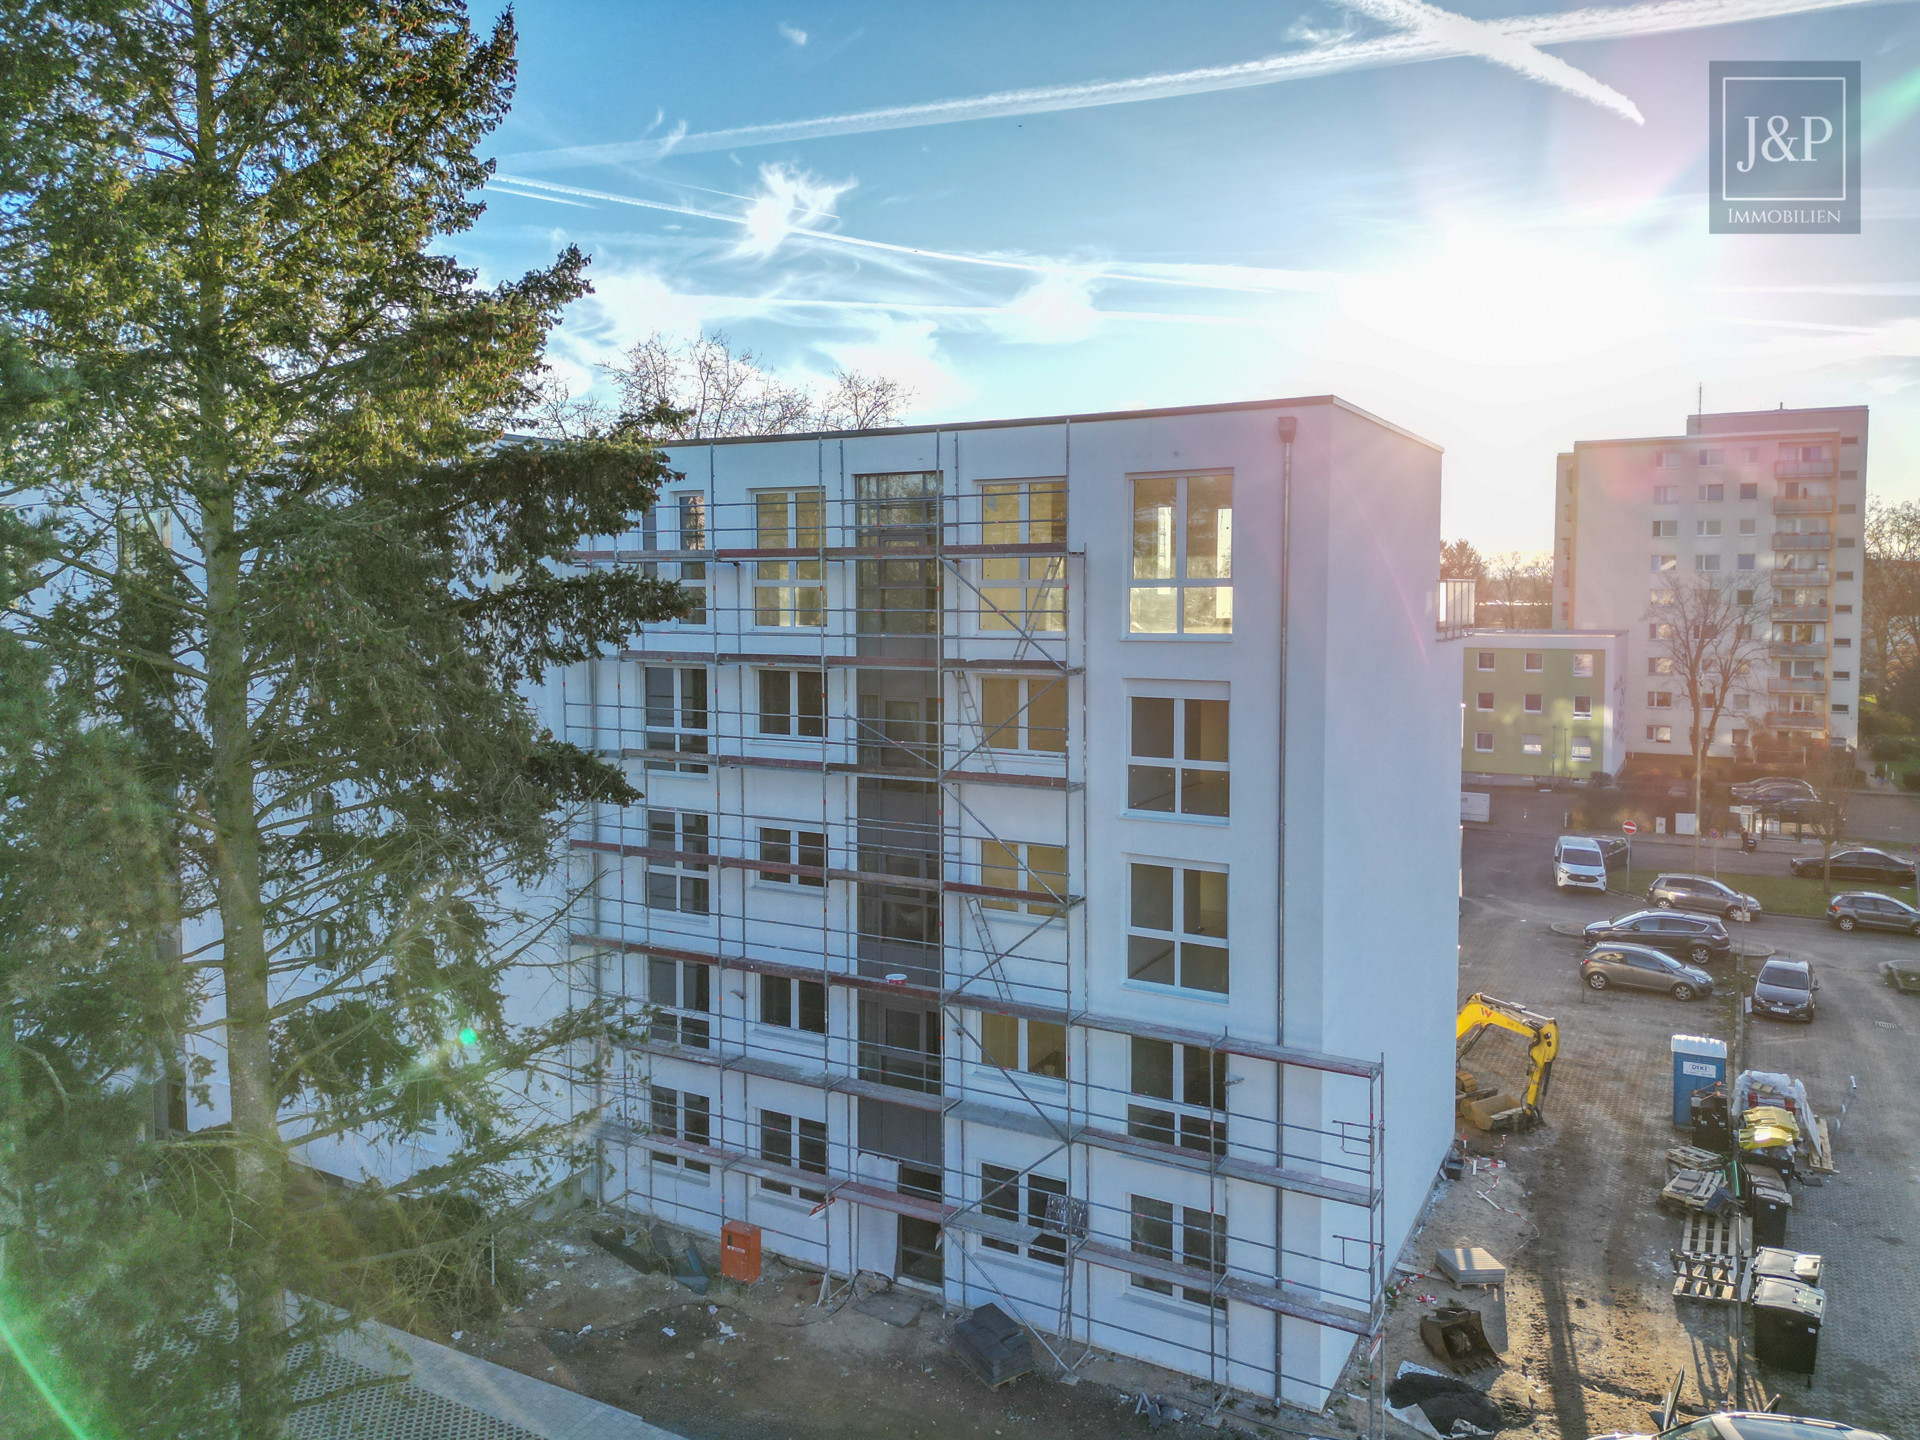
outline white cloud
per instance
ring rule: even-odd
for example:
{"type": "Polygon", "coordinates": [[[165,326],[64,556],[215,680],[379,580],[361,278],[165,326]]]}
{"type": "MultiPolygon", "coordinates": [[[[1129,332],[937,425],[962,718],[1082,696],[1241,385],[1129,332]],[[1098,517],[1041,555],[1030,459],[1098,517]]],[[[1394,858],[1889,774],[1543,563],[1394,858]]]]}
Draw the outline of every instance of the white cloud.
{"type": "Polygon", "coordinates": [[[993,328],[1006,340],[1036,344],[1066,344],[1085,339],[1101,326],[1101,316],[1092,303],[1090,286],[1084,277],[1065,274],[1045,275],[1006,305],[993,313],[993,328]]]}
{"type": "Polygon", "coordinates": [[[804,47],[808,42],[808,32],[783,21],[778,24],[778,30],[781,36],[797,47],[804,47]]]}
{"type": "Polygon", "coordinates": [[[829,183],[804,171],[790,170],[777,163],[760,167],[761,192],[751,199],[742,222],[744,230],[737,247],[738,254],[760,258],[770,257],[790,234],[817,230],[823,222],[833,219],[838,197],[854,187],[855,182],[829,183]]]}

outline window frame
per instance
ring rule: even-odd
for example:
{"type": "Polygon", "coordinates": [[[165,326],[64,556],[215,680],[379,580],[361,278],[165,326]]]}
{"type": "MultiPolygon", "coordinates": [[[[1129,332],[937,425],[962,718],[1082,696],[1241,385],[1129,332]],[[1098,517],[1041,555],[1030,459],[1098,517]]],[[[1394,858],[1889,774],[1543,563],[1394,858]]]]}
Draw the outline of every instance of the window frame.
{"type": "Polygon", "coordinates": [[[646,771],[709,774],[709,764],[664,758],[668,754],[710,754],[713,681],[705,665],[647,665],[640,666],[641,710],[646,751],[651,752],[643,764],[646,771]],[[655,702],[655,683],[664,676],[669,693],[662,704],[655,702]],[[669,741],[665,744],[656,743],[657,738],[669,741]]]}
{"type": "Polygon", "coordinates": [[[648,1031],[648,1042],[689,1049],[711,1049],[715,1012],[713,1004],[714,979],[710,966],[694,961],[651,955],[645,957],[648,1005],[652,1013],[648,1031]]]}
{"type": "Polygon", "coordinates": [[[757,1025],[825,1037],[828,1032],[827,986],[824,980],[810,980],[791,976],[761,973],[757,990],[757,1025]],[[806,1022],[816,1014],[818,1019],[817,1026],[806,1022]],[[776,1004],[769,1004],[775,995],[782,997],[776,1004]]]}
{"type": "Polygon", "coordinates": [[[746,628],[762,631],[826,628],[827,599],[824,554],[826,539],[826,501],[824,487],[788,486],[752,491],[755,550],[815,550],[820,556],[811,560],[794,556],[753,560],[746,628]],[[769,503],[777,497],[783,511],[776,531],[771,521],[769,503]],[[811,522],[807,517],[807,500],[812,502],[811,522]]]}
{"type": "Polygon", "coordinates": [[[1066,755],[1069,729],[1068,682],[1066,674],[1055,677],[980,674],[977,697],[981,748],[1004,754],[1066,755]],[[1058,693],[1059,726],[1035,724],[1037,702],[1058,693]],[[1005,709],[1003,686],[1012,685],[1014,705],[1010,712],[1005,709]],[[1035,736],[1057,737],[1058,744],[1033,744],[1035,736]],[[1011,738],[1012,744],[996,743],[996,737],[1011,738]]]}
{"type": "Polygon", "coordinates": [[[1228,1059],[1222,1052],[1134,1035],[1129,1040],[1127,1134],[1133,1138],[1220,1157],[1227,1153],[1229,1112],[1227,1107],[1228,1059]],[[1160,1068],[1157,1062],[1149,1066],[1149,1074],[1143,1077],[1143,1056],[1156,1061],[1164,1049],[1166,1088],[1150,1088],[1151,1072],[1160,1068]],[[1156,1102],[1136,1105],[1135,1099],[1156,1102]]]}
{"type": "Polygon", "coordinates": [[[1476,754],[1490,754],[1495,752],[1495,732],[1489,732],[1475,731],[1474,750],[1476,754]]]}
{"type": "Polygon", "coordinates": [[[1126,638],[1164,638],[1227,640],[1232,638],[1234,471],[1226,469],[1190,472],[1133,475],[1128,477],[1130,538],[1126,638]],[[1224,482],[1227,503],[1215,507],[1216,562],[1223,562],[1223,576],[1191,575],[1194,559],[1189,544],[1194,505],[1190,486],[1195,481],[1224,482]],[[1170,575],[1139,575],[1142,553],[1143,487],[1162,486],[1170,482],[1174,485],[1167,565],[1170,575]],[[1170,592],[1171,628],[1143,624],[1144,604],[1140,597],[1161,591],[1170,592]],[[1211,590],[1216,621],[1222,617],[1224,599],[1224,621],[1206,629],[1189,623],[1189,598],[1211,590]]]}
{"type": "Polygon", "coordinates": [[[1069,894],[1067,846],[1042,842],[981,837],[977,841],[980,886],[1019,891],[1029,897],[1049,896],[1054,897],[1017,900],[1001,895],[976,897],[982,910],[992,915],[1023,915],[1051,920],[1063,915],[1069,894]],[[1035,868],[1035,851],[1041,852],[1037,859],[1058,859],[1059,870],[1035,868]],[[1057,881],[1058,888],[1048,882],[1048,877],[1057,881]]]}
{"type": "Polygon", "coordinates": [[[1064,635],[1066,628],[1066,573],[1067,481],[1063,478],[1048,477],[978,482],[981,545],[1058,545],[1061,555],[982,556],[975,567],[974,626],[980,634],[1064,635]],[[1035,516],[1033,503],[1036,495],[1052,495],[1058,503],[1053,514],[1035,516]],[[991,501],[1015,498],[1017,514],[994,516],[991,501]]]}
{"type": "Polygon", "coordinates": [[[1207,997],[1224,1002],[1231,993],[1231,882],[1228,867],[1144,857],[1128,857],[1127,970],[1125,983],[1197,999],[1207,997]],[[1220,934],[1188,929],[1189,889],[1192,876],[1204,887],[1206,877],[1218,876],[1225,890],[1218,913],[1223,927],[1220,934]],[[1162,930],[1140,920],[1142,871],[1168,871],[1170,929],[1162,930]],[[1187,951],[1218,952],[1224,975],[1221,987],[1188,984],[1187,951]],[[1170,981],[1145,978],[1137,958],[1146,954],[1148,944],[1165,944],[1175,977],[1170,981]]]}
{"type": "Polygon", "coordinates": [[[813,668],[756,667],[753,672],[755,676],[755,736],[762,739],[791,740],[825,739],[827,730],[827,671],[813,668]],[[777,709],[768,708],[770,686],[783,692],[777,709]],[[809,699],[818,703],[809,708],[809,699]]]}
{"type": "MultiPolygon", "coordinates": [[[[650,1083],[648,1134],[659,1134],[689,1143],[712,1146],[712,1101],[710,1096],[650,1083]]],[[[650,1163],[667,1168],[678,1168],[690,1175],[705,1177],[711,1174],[712,1165],[671,1151],[651,1150],[650,1163]]]]}
{"type": "Polygon", "coordinates": [[[1018,1255],[1059,1268],[1065,1265],[1066,1236],[1044,1230],[1047,1196],[1068,1194],[1066,1180],[983,1161],[980,1166],[980,1210],[984,1215],[1014,1224],[1023,1224],[1037,1233],[1024,1249],[1014,1242],[983,1235],[980,1242],[985,1249],[1009,1255],[1018,1255]]]}
{"type": "Polygon", "coordinates": [[[1159,820],[1225,822],[1231,819],[1231,737],[1232,715],[1230,694],[1175,694],[1148,692],[1127,694],[1127,772],[1123,808],[1128,815],[1159,820]],[[1167,755],[1145,752],[1137,748],[1142,743],[1141,706],[1165,704],[1172,708],[1167,755]],[[1224,744],[1225,759],[1209,759],[1191,755],[1197,744],[1203,749],[1216,734],[1224,744]],[[1217,775],[1218,810],[1187,808],[1190,794],[1213,799],[1217,785],[1202,778],[1217,775]],[[1135,803],[1144,798],[1156,798],[1164,792],[1170,803],[1163,808],[1135,803]],[[1163,792],[1155,790],[1154,775],[1165,773],[1172,786],[1163,792]]]}
{"type": "MultiPolygon", "coordinates": [[[[762,1161],[825,1177],[829,1174],[827,1126],[825,1120],[815,1120],[761,1107],[756,1125],[758,1154],[762,1161]]],[[[826,1189],[813,1189],[760,1175],[758,1188],[764,1193],[817,1206],[826,1200],[826,1189]]]]}
{"type": "MultiPolygon", "coordinates": [[[[1226,1215],[1136,1194],[1129,1194],[1129,1248],[1134,1254],[1208,1271],[1218,1277],[1226,1274],[1226,1215]],[[1196,1245],[1194,1236],[1205,1233],[1206,1245],[1196,1245]],[[1165,1242],[1158,1240],[1161,1225],[1165,1227],[1165,1242]]],[[[1225,1311],[1226,1297],[1182,1285],[1178,1297],[1188,1304],[1225,1311]]],[[[1173,1298],[1174,1284],[1129,1272],[1130,1287],[1173,1298]]]]}
{"type": "Polygon", "coordinates": [[[762,869],[755,870],[755,884],[779,885],[796,894],[798,885],[821,890],[826,886],[829,856],[826,833],[798,828],[797,824],[756,825],[755,843],[761,865],[790,865],[817,872],[811,874],[762,869]]]}
{"type": "Polygon", "coordinates": [[[711,920],[713,913],[712,861],[702,862],[687,857],[699,855],[713,856],[713,820],[706,812],[651,805],[645,811],[649,851],[673,851],[673,858],[649,856],[644,857],[643,902],[647,909],[711,920]],[[656,904],[656,879],[672,881],[675,903],[671,905],[656,904]],[[675,843],[667,845],[657,843],[664,835],[656,817],[671,817],[668,831],[675,843]],[[692,896],[701,897],[698,905],[687,903],[692,896]],[[695,819],[700,823],[697,828],[688,824],[695,819]]]}
{"type": "Polygon", "coordinates": [[[1067,1029],[1064,1024],[984,1010],[975,1012],[974,1062],[981,1070],[995,1070],[1063,1084],[1069,1079],[1071,1067],[1067,1029]],[[1043,1064],[1057,1061],[1057,1068],[1038,1068],[1043,1064]],[[1004,1047],[1011,1044],[1011,1055],[1004,1047]]]}

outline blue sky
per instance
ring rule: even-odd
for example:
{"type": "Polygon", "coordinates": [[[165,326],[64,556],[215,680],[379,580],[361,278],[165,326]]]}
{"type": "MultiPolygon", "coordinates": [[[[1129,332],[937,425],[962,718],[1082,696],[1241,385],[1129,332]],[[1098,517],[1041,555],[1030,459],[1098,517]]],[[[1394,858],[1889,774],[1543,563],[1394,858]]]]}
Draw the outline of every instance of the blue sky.
{"type": "Polygon", "coordinates": [[[542,264],[569,241],[591,254],[596,294],[570,310],[551,357],[580,388],[596,383],[595,364],[651,332],[723,331],[795,379],[848,365],[892,374],[913,389],[912,420],[939,421],[1335,392],[1446,446],[1446,528],[1494,550],[1547,545],[1553,456],[1579,438],[1678,432],[1702,385],[1709,410],[1865,402],[1874,408],[1869,490],[1890,499],[1920,498],[1920,4],[1784,0],[1670,0],[1569,10],[1483,2],[1438,11],[1423,0],[1354,0],[1354,6],[1185,3],[894,5],[582,3],[520,5],[521,77],[513,115],[492,139],[500,170],[483,220],[453,247],[492,278],[542,264]],[[1708,236],[1705,206],[1707,62],[1783,58],[1861,60],[1865,85],[1864,232],[1859,236],[1708,236]]]}

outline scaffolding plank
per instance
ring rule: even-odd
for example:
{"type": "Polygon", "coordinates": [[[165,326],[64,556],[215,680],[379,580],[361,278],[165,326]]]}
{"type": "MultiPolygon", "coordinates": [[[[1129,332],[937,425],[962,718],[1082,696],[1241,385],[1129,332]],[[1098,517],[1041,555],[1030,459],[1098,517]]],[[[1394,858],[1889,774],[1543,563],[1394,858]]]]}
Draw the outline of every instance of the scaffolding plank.
{"type": "MultiPolygon", "coordinates": [[[[734,664],[785,669],[870,668],[902,670],[958,670],[1015,673],[1079,673],[1080,668],[1064,660],[985,657],[894,656],[792,652],[715,652],[709,643],[704,649],[696,645],[683,650],[623,649],[617,655],[622,660],[675,665],[721,665],[734,664]]],[[[836,637],[836,643],[844,643],[846,637],[836,637]]]]}
{"type": "Polygon", "coordinates": [[[1311,1302],[1296,1298],[1276,1286],[1233,1275],[1218,1276],[1204,1269],[1145,1255],[1100,1241],[1087,1239],[1076,1247],[1076,1257],[1142,1277],[1199,1291],[1219,1293],[1222,1297],[1359,1336],[1372,1333],[1371,1319],[1365,1312],[1344,1306],[1311,1302]]]}
{"type": "Polygon", "coordinates": [[[1378,1200],[1378,1192],[1368,1187],[1291,1168],[1153,1142],[1089,1126],[1078,1129],[1073,1137],[1080,1142],[1115,1153],[1203,1173],[1213,1173],[1368,1209],[1378,1200]]]}

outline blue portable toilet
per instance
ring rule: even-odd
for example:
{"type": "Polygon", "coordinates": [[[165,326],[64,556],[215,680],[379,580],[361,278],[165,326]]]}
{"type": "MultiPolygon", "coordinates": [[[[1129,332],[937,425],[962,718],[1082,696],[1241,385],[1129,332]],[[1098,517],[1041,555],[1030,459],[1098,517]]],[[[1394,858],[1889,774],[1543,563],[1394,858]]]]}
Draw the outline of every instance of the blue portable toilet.
{"type": "Polygon", "coordinates": [[[1686,1129],[1691,1123],[1691,1097],[1694,1092],[1726,1079],[1728,1047],[1725,1041],[1709,1037],[1675,1034],[1670,1041],[1673,1064],[1673,1125],[1686,1129]]]}

